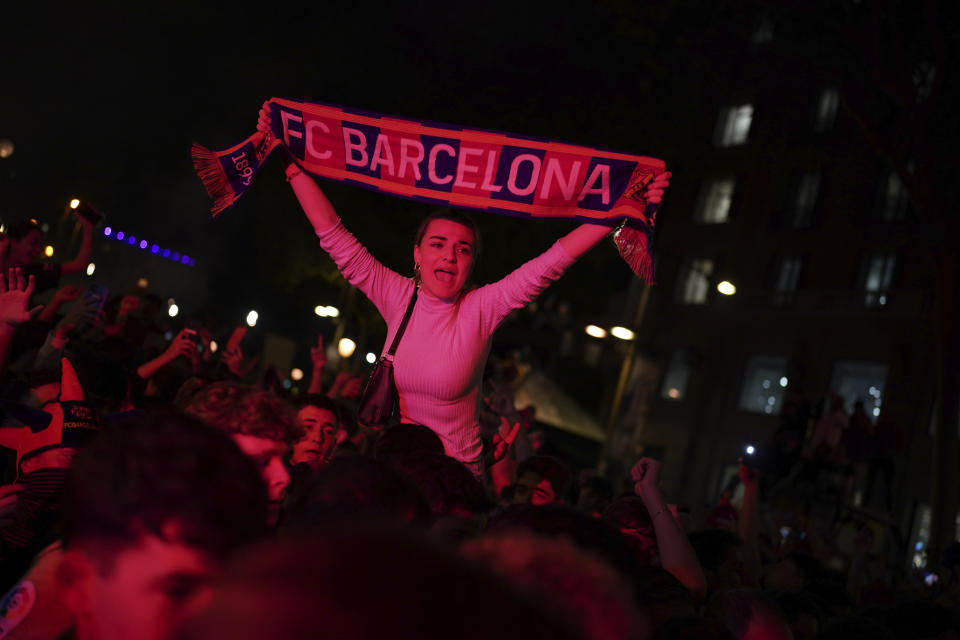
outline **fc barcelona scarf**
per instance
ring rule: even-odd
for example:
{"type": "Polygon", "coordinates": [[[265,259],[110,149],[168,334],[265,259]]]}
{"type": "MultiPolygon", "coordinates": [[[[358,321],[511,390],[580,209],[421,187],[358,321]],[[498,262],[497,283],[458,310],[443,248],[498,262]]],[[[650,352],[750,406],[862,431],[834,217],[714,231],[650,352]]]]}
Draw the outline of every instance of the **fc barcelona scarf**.
{"type": "Polygon", "coordinates": [[[659,159],[544,139],[402,118],[327,104],[275,98],[270,100],[272,132],[266,135],[258,133],[231,147],[215,152],[195,143],[192,148],[193,166],[214,201],[212,212],[214,216],[230,207],[249,187],[269,154],[282,145],[300,168],[313,175],[420,202],[521,217],[599,222],[624,221],[614,238],[620,252],[636,274],[648,282],[653,281],[653,262],[649,247],[657,206],[644,200],[644,188],[665,170],[665,163],[659,159]]]}

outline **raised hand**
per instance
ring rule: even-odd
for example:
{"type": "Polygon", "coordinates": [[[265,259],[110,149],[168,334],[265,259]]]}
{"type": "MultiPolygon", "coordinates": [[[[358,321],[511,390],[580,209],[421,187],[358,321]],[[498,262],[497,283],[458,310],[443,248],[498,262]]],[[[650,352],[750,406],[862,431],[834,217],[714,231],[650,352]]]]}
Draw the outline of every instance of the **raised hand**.
{"type": "Polygon", "coordinates": [[[647,457],[643,457],[631,468],[631,476],[633,480],[635,493],[639,496],[650,491],[658,491],[659,478],[661,466],[660,462],[652,458],[647,457]]]}
{"type": "Polygon", "coordinates": [[[173,339],[164,354],[170,362],[180,356],[187,358],[192,364],[196,362],[197,358],[196,345],[193,334],[186,329],[182,329],[173,339]]]}
{"type": "Polygon", "coordinates": [[[38,306],[28,311],[27,306],[35,287],[35,280],[33,274],[25,279],[20,268],[9,269],[6,279],[0,272],[0,322],[15,326],[28,321],[40,313],[43,307],[38,306]]]}
{"type": "Polygon", "coordinates": [[[669,186],[670,180],[672,176],[672,172],[665,172],[656,176],[652,182],[644,189],[644,199],[649,203],[659,204],[662,200],[663,195],[665,191],[669,186]]]}
{"type": "Polygon", "coordinates": [[[493,445],[493,463],[499,462],[508,454],[518,435],[521,425],[518,421],[511,427],[509,420],[501,415],[498,433],[494,434],[492,441],[493,445]]]}
{"type": "Polygon", "coordinates": [[[100,325],[103,319],[103,313],[99,307],[99,300],[95,298],[86,298],[75,301],[68,309],[64,316],[56,326],[54,330],[54,334],[62,338],[71,331],[77,327],[84,324],[96,327],[100,325]]]}
{"type": "Polygon", "coordinates": [[[258,114],[257,131],[265,134],[269,134],[271,130],[271,118],[269,101],[265,101],[262,106],[258,114]]]}
{"type": "Polygon", "coordinates": [[[310,354],[311,361],[315,370],[322,370],[327,362],[326,354],[323,343],[323,336],[319,334],[316,347],[311,347],[310,354]]]}

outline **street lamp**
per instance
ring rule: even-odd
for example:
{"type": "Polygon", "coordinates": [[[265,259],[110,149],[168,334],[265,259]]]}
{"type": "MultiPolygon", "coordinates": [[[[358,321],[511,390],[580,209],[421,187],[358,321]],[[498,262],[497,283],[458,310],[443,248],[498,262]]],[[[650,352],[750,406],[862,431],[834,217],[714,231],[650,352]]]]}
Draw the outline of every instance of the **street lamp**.
{"type": "Polygon", "coordinates": [[[733,296],[736,292],[736,288],[734,284],[726,280],[717,283],[717,291],[722,294],[728,296],[733,296]]]}
{"type": "Polygon", "coordinates": [[[251,310],[246,317],[246,322],[250,327],[254,327],[257,323],[259,317],[257,311],[251,310]]]}
{"type": "Polygon", "coordinates": [[[615,326],[610,329],[610,334],[619,339],[627,341],[633,340],[635,337],[635,333],[627,328],[619,326],[615,326]]]}
{"type": "Polygon", "coordinates": [[[95,263],[91,262],[87,265],[86,272],[87,276],[91,276],[94,274],[96,266],[95,263]]]}
{"type": "Polygon", "coordinates": [[[301,369],[297,368],[293,368],[290,374],[290,378],[294,381],[301,381],[304,377],[304,373],[301,369]]]}
{"type": "Polygon", "coordinates": [[[606,330],[602,328],[595,325],[588,325],[585,329],[585,331],[589,336],[600,339],[605,338],[607,334],[606,330]]]}
{"type": "Polygon", "coordinates": [[[348,338],[341,338],[338,343],[338,352],[342,358],[349,358],[354,352],[357,346],[355,342],[348,338]]]}
{"type": "Polygon", "coordinates": [[[75,198],[70,201],[69,205],[70,209],[77,209],[80,204],[80,200],[76,198],[75,198]]]}

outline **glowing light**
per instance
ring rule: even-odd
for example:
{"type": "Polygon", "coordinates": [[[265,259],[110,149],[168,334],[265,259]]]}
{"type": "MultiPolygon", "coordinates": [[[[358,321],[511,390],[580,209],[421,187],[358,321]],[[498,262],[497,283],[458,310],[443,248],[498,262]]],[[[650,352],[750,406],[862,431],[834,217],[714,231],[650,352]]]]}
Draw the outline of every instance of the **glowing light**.
{"type": "Polygon", "coordinates": [[[297,368],[293,368],[290,374],[290,378],[294,381],[301,381],[304,377],[304,373],[301,369],[297,368]]]}
{"type": "Polygon", "coordinates": [[[171,304],[168,309],[168,315],[171,317],[175,317],[178,315],[179,311],[178,305],[175,304],[171,304]]]}
{"type": "Polygon", "coordinates": [[[162,257],[167,258],[169,257],[171,252],[170,251],[169,249],[163,249],[162,252],[162,257]]]}
{"type": "Polygon", "coordinates": [[[365,357],[366,361],[369,363],[373,364],[377,359],[376,354],[372,353],[373,352],[368,352],[365,357]]]}
{"type": "Polygon", "coordinates": [[[170,331],[168,331],[164,333],[164,340],[168,341],[172,340],[174,334],[170,331]]]}
{"type": "Polygon", "coordinates": [[[70,201],[69,206],[72,209],[77,209],[77,208],[80,204],[80,200],[75,198],[70,201]]]}
{"type": "Polygon", "coordinates": [[[157,244],[153,244],[151,247],[151,253],[156,254],[159,252],[159,247],[157,244]]]}
{"type": "Polygon", "coordinates": [[[218,345],[215,341],[211,340],[209,344],[209,349],[211,353],[215,353],[218,349],[218,345]]]}
{"type": "Polygon", "coordinates": [[[180,257],[180,254],[176,252],[174,252],[171,257],[173,261],[178,261],[180,257]]]}
{"type": "Polygon", "coordinates": [[[13,155],[15,149],[15,145],[10,139],[4,139],[0,141],[0,158],[7,158],[13,155]]]}
{"type": "Polygon", "coordinates": [[[137,284],[137,288],[144,289],[148,287],[149,283],[148,279],[144,277],[142,277],[138,279],[137,284]]]}
{"type": "Polygon", "coordinates": [[[680,395],[679,389],[675,388],[672,388],[668,390],[668,396],[673,399],[678,399],[680,395]]]}
{"type": "Polygon", "coordinates": [[[104,228],[103,232],[104,236],[108,237],[112,234],[112,230],[113,231],[111,227],[108,226],[104,228]]]}
{"type": "Polygon", "coordinates": [[[94,274],[96,266],[95,263],[92,262],[87,265],[86,272],[87,276],[91,276],[94,274]]]}
{"type": "Polygon", "coordinates": [[[730,282],[725,280],[718,283],[717,287],[717,291],[722,294],[728,296],[736,294],[736,287],[730,282]]]}
{"type": "Polygon", "coordinates": [[[190,261],[189,257],[185,255],[181,257],[181,263],[184,264],[188,264],[190,261]]]}
{"type": "Polygon", "coordinates": [[[44,254],[47,258],[52,257],[54,253],[54,249],[52,245],[47,245],[44,249],[44,254]]]}
{"type": "Polygon", "coordinates": [[[346,358],[350,357],[354,352],[356,348],[356,343],[352,340],[348,338],[342,338],[338,344],[338,351],[341,357],[346,358]]]}
{"type": "Polygon", "coordinates": [[[772,406],[776,404],[776,399],[774,396],[770,396],[767,400],[768,405],[772,406]]]}
{"type": "Polygon", "coordinates": [[[874,408],[872,412],[874,417],[879,417],[881,410],[880,412],[880,408],[874,408]]]}
{"type": "Polygon", "coordinates": [[[246,317],[246,322],[250,327],[254,327],[257,323],[259,316],[256,310],[251,310],[246,317]]]}
{"type": "Polygon", "coordinates": [[[635,336],[634,332],[626,328],[618,326],[610,328],[610,333],[615,337],[622,340],[633,340],[635,336]]]}
{"type": "Polygon", "coordinates": [[[787,387],[789,382],[787,377],[781,377],[779,381],[780,386],[784,388],[786,388],[787,387]]]}
{"type": "Polygon", "coordinates": [[[314,312],[317,316],[322,317],[332,317],[334,318],[339,316],[339,311],[336,307],[330,306],[319,305],[314,308],[314,312]]]}
{"type": "Polygon", "coordinates": [[[145,240],[141,240],[139,244],[139,247],[141,250],[146,249],[147,245],[148,247],[148,242],[145,240]]]}
{"type": "Polygon", "coordinates": [[[125,236],[124,232],[120,231],[118,231],[116,235],[116,239],[119,240],[123,240],[125,236]]]}
{"type": "Polygon", "coordinates": [[[605,338],[607,334],[605,330],[595,325],[589,325],[585,328],[585,332],[592,337],[599,338],[605,338]]]}
{"type": "Polygon", "coordinates": [[[752,445],[748,445],[745,447],[745,451],[747,455],[753,455],[755,452],[755,447],[752,445]]]}

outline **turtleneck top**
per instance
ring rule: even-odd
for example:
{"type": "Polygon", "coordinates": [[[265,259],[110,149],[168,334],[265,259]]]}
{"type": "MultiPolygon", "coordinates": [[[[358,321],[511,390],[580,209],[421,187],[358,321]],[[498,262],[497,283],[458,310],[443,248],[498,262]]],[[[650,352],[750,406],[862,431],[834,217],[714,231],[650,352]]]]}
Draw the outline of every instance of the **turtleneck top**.
{"type": "MultiPolygon", "coordinates": [[[[394,356],[394,373],[402,422],[426,425],[442,439],[447,455],[473,466],[481,460],[482,446],[478,416],[482,378],[494,331],[512,310],[522,308],[561,275],[574,261],[557,241],[546,251],[495,283],[464,291],[456,301],[449,302],[428,295],[421,289],[411,317],[394,356]]],[[[416,285],[412,279],[400,275],[381,264],[339,223],[333,227],[318,234],[322,248],[329,253],[346,279],[374,303],[387,325],[384,353],[395,335],[416,285]]]]}

